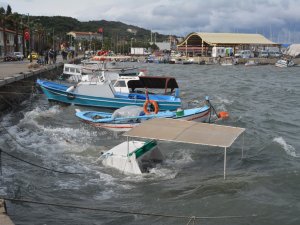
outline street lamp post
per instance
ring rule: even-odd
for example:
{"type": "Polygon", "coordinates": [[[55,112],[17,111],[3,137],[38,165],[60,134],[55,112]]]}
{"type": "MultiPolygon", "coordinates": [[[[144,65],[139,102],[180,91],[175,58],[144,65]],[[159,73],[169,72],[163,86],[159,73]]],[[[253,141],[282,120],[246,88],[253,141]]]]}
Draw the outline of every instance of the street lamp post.
{"type": "Polygon", "coordinates": [[[131,38],[131,42],[130,55],[132,51],[132,40],[135,38],[131,38]]]}
{"type": "Polygon", "coordinates": [[[28,15],[28,26],[30,37],[28,41],[29,56],[30,62],[31,64],[32,60],[32,56],[31,43],[32,36],[31,33],[31,28],[29,18],[29,12],[28,15]]]}

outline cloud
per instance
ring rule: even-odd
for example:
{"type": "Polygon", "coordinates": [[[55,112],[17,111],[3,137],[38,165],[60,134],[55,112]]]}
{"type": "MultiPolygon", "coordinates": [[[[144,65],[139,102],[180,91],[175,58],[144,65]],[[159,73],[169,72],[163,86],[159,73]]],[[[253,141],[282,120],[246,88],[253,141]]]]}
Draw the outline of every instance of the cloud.
{"type": "Polygon", "coordinates": [[[273,33],[277,35],[287,30],[292,29],[296,32],[300,31],[300,5],[298,0],[209,0],[211,1],[203,0],[144,0],[140,1],[132,0],[87,0],[83,1],[75,0],[66,0],[62,1],[54,0],[41,2],[40,0],[6,0],[12,7],[13,11],[17,11],[23,13],[29,13],[35,15],[61,15],[74,17],[82,21],[97,20],[120,21],[129,24],[135,25],[161,33],[168,34],[174,34],[184,36],[191,32],[197,31],[206,32],[257,32],[267,34],[273,33]]]}

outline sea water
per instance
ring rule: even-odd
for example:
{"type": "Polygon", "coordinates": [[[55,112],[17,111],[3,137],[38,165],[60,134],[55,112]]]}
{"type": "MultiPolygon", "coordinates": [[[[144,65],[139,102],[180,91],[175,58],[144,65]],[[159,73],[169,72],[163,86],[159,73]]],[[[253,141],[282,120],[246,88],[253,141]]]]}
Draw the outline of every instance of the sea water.
{"type": "Polygon", "coordinates": [[[23,203],[7,202],[8,213],[15,223],[24,225],[41,224],[53,225],[74,224],[165,224],[187,224],[191,216],[210,218],[196,220],[195,224],[245,224],[296,225],[300,224],[300,174],[300,144],[299,140],[300,124],[300,67],[288,68],[277,68],[271,65],[266,66],[246,67],[241,65],[225,67],[214,65],[188,65],[144,64],[135,64],[146,71],[150,75],[174,76],[178,81],[184,108],[200,106],[208,95],[217,111],[228,111],[231,118],[218,124],[245,127],[247,131],[228,149],[227,162],[227,179],[223,180],[223,149],[212,147],[173,143],[159,141],[159,146],[165,156],[166,160],[148,173],[140,176],[126,175],[116,170],[104,167],[99,160],[100,153],[126,140],[121,133],[115,133],[104,129],[92,127],[79,121],[75,114],[75,108],[88,109],[76,106],[65,106],[50,104],[43,95],[36,95],[9,114],[1,117],[0,138],[1,149],[24,160],[47,168],[81,174],[62,174],[41,169],[2,154],[2,173],[0,183],[0,195],[12,198],[21,198],[41,202],[78,206],[82,207],[166,215],[172,217],[161,217],[126,214],[23,203]],[[186,216],[186,218],[178,218],[174,216],[186,216]]]}

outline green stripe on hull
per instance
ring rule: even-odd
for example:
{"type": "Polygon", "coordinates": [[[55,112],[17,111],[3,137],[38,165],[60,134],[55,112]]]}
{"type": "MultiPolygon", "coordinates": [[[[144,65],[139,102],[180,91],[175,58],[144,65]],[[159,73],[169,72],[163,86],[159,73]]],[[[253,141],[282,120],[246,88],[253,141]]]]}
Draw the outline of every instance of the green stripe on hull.
{"type": "Polygon", "coordinates": [[[150,140],[146,141],[144,145],[128,155],[130,156],[135,153],[136,154],[136,158],[138,158],[144,154],[149,151],[157,145],[157,141],[155,140],[150,140]]]}

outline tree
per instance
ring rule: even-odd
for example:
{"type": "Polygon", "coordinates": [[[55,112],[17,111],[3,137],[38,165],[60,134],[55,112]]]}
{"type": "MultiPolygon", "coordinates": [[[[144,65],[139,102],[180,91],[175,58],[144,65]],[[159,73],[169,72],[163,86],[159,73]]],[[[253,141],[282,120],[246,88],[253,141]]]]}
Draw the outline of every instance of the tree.
{"type": "Polygon", "coordinates": [[[0,14],[1,24],[3,28],[3,33],[4,49],[4,55],[8,54],[7,53],[7,42],[6,27],[6,23],[8,18],[12,13],[12,11],[10,5],[8,5],[6,11],[5,10],[2,6],[0,9],[0,14]]]}
{"type": "MultiPolygon", "coordinates": [[[[15,32],[14,43],[15,48],[14,51],[18,52],[19,50],[19,44],[18,39],[19,31],[19,27],[21,20],[20,15],[17,13],[13,13],[10,18],[11,22],[12,21],[15,32]]],[[[22,36],[24,36],[23,34],[22,36]]]]}
{"type": "MultiPolygon", "coordinates": [[[[5,21],[4,23],[5,15],[5,10],[2,6],[0,9],[0,25],[2,26],[3,30],[3,41],[5,47],[7,45],[6,44],[6,40],[5,35],[6,37],[5,30],[5,21]]],[[[6,54],[5,52],[5,48],[4,46],[4,55],[6,54]]]]}

